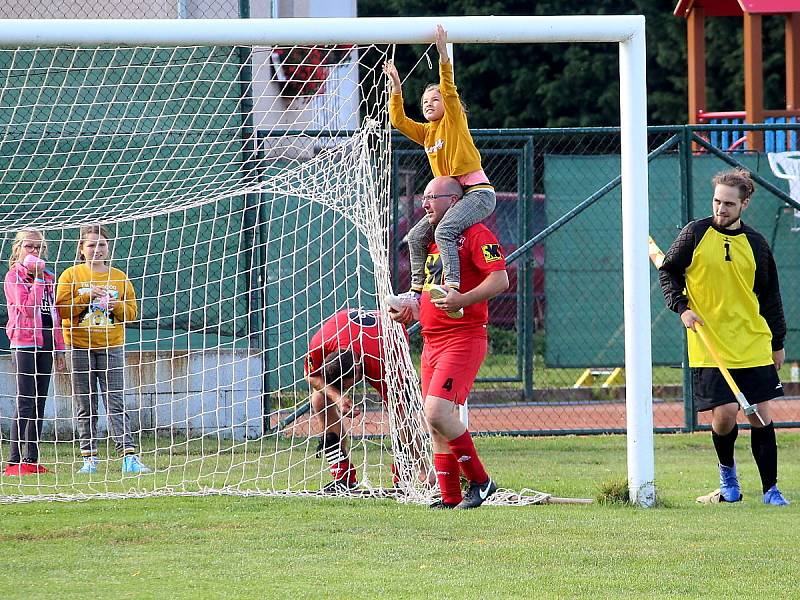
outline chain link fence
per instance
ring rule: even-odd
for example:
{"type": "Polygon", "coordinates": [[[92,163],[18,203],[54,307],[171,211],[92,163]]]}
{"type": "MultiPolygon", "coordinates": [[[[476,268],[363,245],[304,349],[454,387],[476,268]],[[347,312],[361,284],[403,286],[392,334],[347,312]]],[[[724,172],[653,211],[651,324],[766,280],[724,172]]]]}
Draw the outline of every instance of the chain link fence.
{"type": "MultiPolygon", "coordinates": [[[[476,131],[473,136],[482,154],[483,165],[498,193],[497,211],[486,222],[501,241],[509,260],[510,289],[490,304],[490,351],[470,400],[470,427],[476,431],[529,434],[621,431],[625,430],[623,288],[620,173],[620,139],[618,129],[476,131]],[[515,251],[532,239],[534,243],[520,253],[515,251]]],[[[786,180],[773,174],[766,154],[740,150],[728,152],[700,145],[710,138],[708,128],[653,127],[648,135],[650,234],[665,251],[686,221],[711,214],[711,177],[720,170],[740,165],[754,173],[759,189],[744,218],[771,243],[780,274],[787,322],[787,364],[781,372],[787,396],[772,410],[777,424],[796,426],[800,420],[800,406],[797,362],[800,358],[800,313],[792,299],[798,295],[800,238],[786,180]]],[[[685,335],[677,316],[666,309],[655,269],[650,270],[655,427],[662,431],[689,430],[708,426],[692,409],[685,362],[685,335]]],[[[423,152],[399,136],[394,144],[393,282],[396,290],[406,289],[409,283],[406,236],[409,227],[422,216],[421,195],[431,173],[423,152]]],[[[793,128],[797,125],[778,125],[762,129],[793,128]]]]}
{"type": "Polygon", "coordinates": [[[33,3],[22,0],[5,0],[0,7],[0,19],[124,19],[237,18],[250,16],[251,11],[258,13],[251,16],[270,17],[274,3],[268,0],[251,2],[247,0],[115,0],[101,3],[91,0],[62,0],[50,3],[33,3]]]}
{"type": "Polygon", "coordinates": [[[0,5],[0,19],[210,19],[269,18],[356,16],[355,2],[351,0],[327,0],[323,2],[310,2],[302,0],[113,0],[105,2],[98,2],[91,0],[61,0],[49,3],[33,3],[22,0],[5,0],[0,5]]]}

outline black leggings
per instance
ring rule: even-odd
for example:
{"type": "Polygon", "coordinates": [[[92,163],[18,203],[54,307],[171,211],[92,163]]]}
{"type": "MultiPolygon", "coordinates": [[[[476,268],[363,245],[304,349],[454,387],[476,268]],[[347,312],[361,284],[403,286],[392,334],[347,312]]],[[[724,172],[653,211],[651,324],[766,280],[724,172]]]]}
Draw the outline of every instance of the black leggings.
{"type": "Polygon", "coordinates": [[[18,464],[22,455],[22,462],[36,463],[39,459],[38,441],[41,435],[44,418],[45,403],[47,399],[53,364],[52,329],[43,329],[43,346],[39,348],[15,348],[17,391],[16,409],[11,428],[11,441],[9,459],[9,464],[18,464]]]}

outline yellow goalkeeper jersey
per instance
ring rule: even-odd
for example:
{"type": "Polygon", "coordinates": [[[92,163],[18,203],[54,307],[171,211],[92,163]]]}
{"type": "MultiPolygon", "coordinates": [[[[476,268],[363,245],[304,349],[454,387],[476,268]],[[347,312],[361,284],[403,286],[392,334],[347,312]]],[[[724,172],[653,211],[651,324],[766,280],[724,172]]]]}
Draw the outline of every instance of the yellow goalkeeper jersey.
{"type": "MultiPolygon", "coordinates": [[[[772,352],[783,348],[786,330],[776,266],[768,243],[758,232],[743,223],[741,229],[731,230],[714,227],[711,217],[687,224],[667,252],[659,272],[660,282],[669,308],[679,314],[690,308],[704,321],[707,335],[716,347],[725,365],[731,369],[773,365],[772,352]]],[[[717,365],[698,336],[690,333],[688,337],[689,362],[691,367],[713,367],[717,365]]]]}

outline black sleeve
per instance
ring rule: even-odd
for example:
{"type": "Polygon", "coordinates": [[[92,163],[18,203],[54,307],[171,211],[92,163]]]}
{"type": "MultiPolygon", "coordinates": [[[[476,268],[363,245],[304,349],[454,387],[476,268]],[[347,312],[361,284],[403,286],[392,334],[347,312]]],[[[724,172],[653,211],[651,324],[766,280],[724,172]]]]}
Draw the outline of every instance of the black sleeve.
{"type": "Polygon", "coordinates": [[[751,229],[748,233],[748,238],[753,248],[756,259],[756,267],[754,287],[754,291],[759,303],[759,313],[766,321],[772,333],[772,351],[783,349],[786,333],[786,326],[780,293],[778,273],[772,252],[765,238],[751,229]]]}
{"type": "Polygon", "coordinates": [[[662,265],[659,270],[659,280],[667,307],[679,315],[688,308],[688,299],[684,293],[686,281],[685,276],[685,271],[691,264],[696,244],[695,221],[685,226],[667,251],[662,265]]]}

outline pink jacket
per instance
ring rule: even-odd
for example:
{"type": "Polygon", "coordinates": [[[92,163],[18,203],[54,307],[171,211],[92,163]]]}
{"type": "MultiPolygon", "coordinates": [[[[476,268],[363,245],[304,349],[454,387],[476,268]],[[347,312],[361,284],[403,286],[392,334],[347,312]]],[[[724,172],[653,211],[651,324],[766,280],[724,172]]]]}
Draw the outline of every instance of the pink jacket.
{"type": "Polygon", "coordinates": [[[9,270],[5,278],[4,290],[8,308],[8,321],[6,330],[12,348],[29,347],[39,347],[43,345],[41,306],[44,293],[49,295],[53,324],[53,342],[55,350],[64,350],[65,346],[61,326],[61,319],[55,303],[55,276],[48,271],[44,271],[45,282],[32,281],[27,268],[19,263],[9,270]]]}

